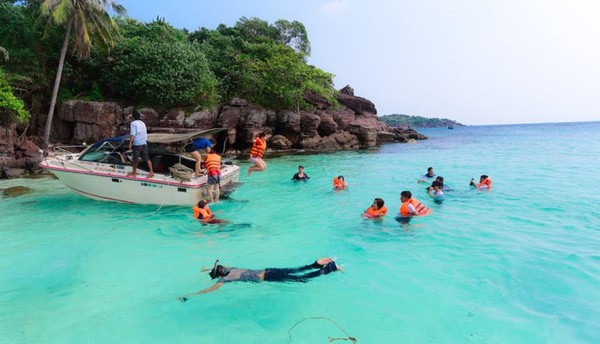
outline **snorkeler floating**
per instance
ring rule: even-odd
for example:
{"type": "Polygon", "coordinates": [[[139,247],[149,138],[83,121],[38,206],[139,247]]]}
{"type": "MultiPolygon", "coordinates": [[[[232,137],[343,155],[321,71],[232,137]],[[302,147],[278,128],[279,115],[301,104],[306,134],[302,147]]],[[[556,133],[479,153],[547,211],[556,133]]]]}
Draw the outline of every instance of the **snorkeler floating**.
{"type": "Polygon", "coordinates": [[[260,282],[264,281],[273,282],[308,282],[309,279],[330,273],[336,271],[343,271],[330,257],[325,257],[317,260],[311,264],[296,268],[268,268],[260,270],[243,269],[231,267],[227,267],[219,264],[219,260],[216,260],[214,266],[209,274],[212,279],[220,278],[213,286],[194,293],[185,295],[178,298],[181,302],[185,302],[190,298],[197,295],[207,293],[216,290],[225,283],[232,282],[260,282]],[[310,270],[314,271],[306,272],[310,270]]]}

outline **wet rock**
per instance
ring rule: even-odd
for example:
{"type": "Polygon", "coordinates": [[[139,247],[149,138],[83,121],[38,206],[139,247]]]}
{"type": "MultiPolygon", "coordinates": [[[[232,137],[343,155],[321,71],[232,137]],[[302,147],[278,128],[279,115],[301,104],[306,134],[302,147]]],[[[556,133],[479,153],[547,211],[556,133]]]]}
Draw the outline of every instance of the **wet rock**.
{"type": "Polygon", "coordinates": [[[341,150],[342,149],[354,149],[359,148],[359,142],[358,138],[354,135],[350,133],[345,131],[341,131],[330,136],[329,137],[333,138],[339,145],[341,150]]]}
{"type": "Polygon", "coordinates": [[[356,119],[347,125],[347,129],[350,133],[355,135],[359,140],[363,146],[370,147],[375,146],[377,143],[378,132],[386,130],[386,125],[381,122],[377,119],[373,117],[369,116],[357,116],[356,119]]]}
{"type": "Polygon", "coordinates": [[[7,177],[10,178],[14,178],[21,177],[27,173],[27,170],[23,168],[8,168],[8,169],[6,172],[7,177]]]}
{"type": "Polygon", "coordinates": [[[23,195],[30,193],[33,190],[29,188],[24,186],[17,186],[13,187],[10,187],[6,189],[3,190],[3,196],[6,197],[15,197],[23,195]]]}

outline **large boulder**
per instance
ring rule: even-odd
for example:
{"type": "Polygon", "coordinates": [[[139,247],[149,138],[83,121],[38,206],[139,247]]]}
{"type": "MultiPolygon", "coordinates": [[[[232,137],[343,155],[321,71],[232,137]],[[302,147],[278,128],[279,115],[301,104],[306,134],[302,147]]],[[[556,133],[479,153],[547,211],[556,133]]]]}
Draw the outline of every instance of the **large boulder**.
{"type": "Polygon", "coordinates": [[[340,103],[347,107],[351,109],[357,114],[361,115],[364,113],[369,113],[376,114],[377,112],[374,104],[370,100],[360,97],[354,96],[354,91],[349,85],[338,91],[337,98],[340,103]]]}
{"type": "Polygon", "coordinates": [[[363,146],[371,147],[376,145],[377,143],[378,132],[386,130],[385,125],[377,119],[372,117],[357,116],[357,118],[348,125],[347,128],[348,131],[356,136],[359,140],[363,146]]]}
{"type": "Polygon", "coordinates": [[[320,116],[309,112],[303,111],[300,113],[301,117],[301,131],[303,135],[312,137],[318,135],[317,130],[320,124],[321,120],[320,116]]]}
{"type": "Polygon", "coordinates": [[[332,114],[326,112],[318,111],[317,114],[320,118],[320,123],[317,129],[319,135],[324,136],[328,136],[333,134],[338,131],[339,126],[334,119],[332,114]]]}
{"type": "Polygon", "coordinates": [[[345,130],[351,122],[355,120],[356,116],[355,112],[347,108],[341,108],[337,110],[336,110],[331,113],[333,117],[333,118],[338,125],[340,129],[345,130]]]}
{"type": "Polygon", "coordinates": [[[216,126],[218,114],[214,111],[208,110],[203,110],[205,111],[194,112],[187,117],[184,122],[185,127],[192,128],[196,128],[201,130],[214,128],[216,126]]]}
{"type": "Polygon", "coordinates": [[[327,99],[320,95],[314,92],[306,90],[303,95],[304,100],[315,107],[318,110],[325,110],[331,107],[330,103],[327,99]]]}
{"type": "Polygon", "coordinates": [[[348,132],[344,131],[340,131],[340,132],[334,134],[328,137],[335,139],[335,140],[339,145],[341,150],[342,149],[354,149],[359,148],[360,144],[358,138],[354,135],[348,132]]]}
{"type": "MultiPolygon", "coordinates": [[[[116,135],[116,126],[122,119],[123,111],[117,103],[109,102],[93,102],[77,100],[72,100],[61,103],[58,108],[57,119],[54,123],[54,137],[63,141],[68,141],[97,140],[116,135]]],[[[155,111],[148,109],[146,111],[155,122],[158,117],[155,111]]]]}
{"type": "Polygon", "coordinates": [[[281,111],[277,113],[275,129],[277,133],[283,135],[295,144],[299,143],[301,136],[301,115],[291,111],[281,111]]]}
{"type": "Polygon", "coordinates": [[[269,146],[273,148],[274,149],[287,149],[291,148],[293,143],[284,136],[282,135],[274,135],[269,141],[269,146]]]}
{"type": "Polygon", "coordinates": [[[277,114],[275,111],[271,110],[266,110],[267,120],[266,125],[273,128],[274,127],[276,122],[277,114]]]}
{"type": "Polygon", "coordinates": [[[137,110],[142,114],[141,119],[145,124],[147,128],[158,127],[160,126],[160,117],[156,110],[155,110],[151,108],[142,108],[137,110]]]}
{"type": "Polygon", "coordinates": [[[243,127],[248,128],[259,128],[264,127],[267,121],[267,113],[265,109],[261,107],[255,106],[248,106],[244,114],[242,123],[243,127]]]}
{"type": "Polygon", "coordinates": [[[224,106],[221,111],[218,117],[217,122],[217,126],[229,129],[236,128],[239,122],[242,115],[243,110],[239,107],[228,106],[224,106]]]}
{"type": "Polygon", "coordinates": [[[395,142],[396,140],[395,138],[396,136],[397,135],[392,132],[388,131],[381,131],[377,132],[377,142],[378,144],[383,143],[395,142]]]}
{"type": "Polygon", "coordinates": [[[311,150],[315,150],[321,138],[317,135],[318,136],[307,137],[303,137],[300,143],[300,147],[304,149],[311,150]]]}
{"type": "Polygon", "coordinates": [[[160,127],[183,127],[186,122],[185,112],[183,109],[175,108],[167,112],[160,120],[160,127]]]}
{"type": "Polygon", "coordinates": [[[340,149],[340,144],[339,144],[334,136],[329,136],[320,139],[313,149],[315,150],[322,151],[336,151],[340,149]]]}

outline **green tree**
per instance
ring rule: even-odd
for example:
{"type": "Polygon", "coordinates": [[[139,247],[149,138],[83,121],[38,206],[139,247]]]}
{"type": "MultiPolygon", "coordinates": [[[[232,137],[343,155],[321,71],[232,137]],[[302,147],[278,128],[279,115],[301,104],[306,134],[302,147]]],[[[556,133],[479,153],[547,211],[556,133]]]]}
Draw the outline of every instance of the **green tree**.
{"type": "Polygon", "coordinates": [[[72,47],[73,51],[81,57],[89,56],[92,40],[106,46],[113,46],[117,27],[107,11],[109,8],[120,14],[125,12],[124,8],[113,0],[43,0],[41,7],[42,15],[57,25],[66,27],[60,56],[44,133],[44,150],[48,146],[50,131],[63,69],[67,50],[71,36],[71,31],[74,31],[72,47]]]}
{"type": "Polygon", "coordinates": [[[15,96],[6,76],[4,70],[0,68],[0,122],[6,124],[15,122],[20,123],[25,123],[29,118],[29,113],[25,110],[25,106],[23,101],[15,96]]]}
{"type": "Polygon", "coordinates": [[[103,80],[111,89],[115,95],[139,102],[159,105],[163,107],[191,105],[215,105],[217,97],[216,92],[216,80],[201,49],[196,44],[185,42],[171,43],[164,41],[151,41],[136,37],[124,41],[118,44],[113,57],[115,61],[103,80]]]}

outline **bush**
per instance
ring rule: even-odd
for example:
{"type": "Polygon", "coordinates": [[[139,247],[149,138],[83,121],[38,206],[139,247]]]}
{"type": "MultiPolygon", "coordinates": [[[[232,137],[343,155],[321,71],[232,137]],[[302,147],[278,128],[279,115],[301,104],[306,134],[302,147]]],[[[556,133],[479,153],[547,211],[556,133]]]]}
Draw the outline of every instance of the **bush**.
{"type": "Polygon", "coordinates": [[[28,121],[30,116],[29,112],[25,108],[24,103],[21,99],[14,96],[12,88],[7,79],[3,69],[0,69],[0,119],[2,123],[6,124],[14,122],[20,123],[24,123],[28,121]]]}
{"type": "Polygon", "coordinates": [[[110,88],[114,94],[129,100],[167,107],[172,106],[200,105],[209,106],[217,102],[216,79],[210,70],[205,56],[197,44],[185,42],[162,42],[150,41],[137,37],[133,37],[120,42],[116,47],[112,66],[104,77],[104,81],[110,88]]]}

